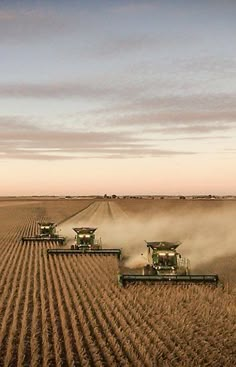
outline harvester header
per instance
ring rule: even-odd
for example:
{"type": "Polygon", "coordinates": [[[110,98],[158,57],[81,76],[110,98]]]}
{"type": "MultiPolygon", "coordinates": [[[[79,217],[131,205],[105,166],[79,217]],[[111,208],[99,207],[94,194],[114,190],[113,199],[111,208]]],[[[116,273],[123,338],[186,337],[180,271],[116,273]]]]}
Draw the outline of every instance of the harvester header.
{"type": "Polygon", "coordinates": [[[82,249],[77,249],[79,250],[73,249],[64,248],[62,249],[47,249],[47,254],[50,255],[95,255],[112,256],[116,256],[120,261],[121,257],[121,249],[105,249],[91,250],[93,249],[88,250],[82,249]]]}
{"type": "Polygon", "coordinates": [[[32,236],[26,236],[22,237],[22,243],[31,242],[41,242],[45,241],[56,242],[63,245],[65,242],[65,237],[60,236],[58,235],[60,234],[56,233],[56,229],[57,225],[55,223],[51,222],[38,222],[39,233],[36,234],[32,236]]]}
{"type": "Polygon", "coordinates": [[[118,274],[118,282],[121,287],[123,287],[129,283],[145,282],[150,283],[155,283],[159,282],[161,284],[180,284],[184,285],[189,284],[200,284],[217,285],[219,280],[218,275],[158,275],[148,276],[142,275],[118,274]]]}

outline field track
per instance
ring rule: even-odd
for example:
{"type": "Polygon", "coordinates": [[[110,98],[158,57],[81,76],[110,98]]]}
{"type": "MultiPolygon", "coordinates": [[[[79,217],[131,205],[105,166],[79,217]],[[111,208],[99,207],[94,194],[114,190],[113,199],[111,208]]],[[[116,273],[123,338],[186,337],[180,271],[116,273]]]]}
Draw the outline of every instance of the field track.
{"type": "Polygon", "coordinates": [[[72,225],[92,225],[111,230],[117,221],[128,221],[130,214],[122,203],[105,201],[85,201],[62,200],[60,201],[40,201],[18,205],[0,206],[0,367],[45,366],[79,366],[190,367],[208,366],[213,367],[231,367],[236,365],[236,296],[221,289],[215,289],[199,286],[189,288],[140,285],[120,289],[117,284],[118,263],[116,258],[111,256],[47,256],[45,249],[55,247],[51,242],[34,245],[20,243],[21,235],[32,235],[36,232],[37,221],[50,220],[60,223],[59,228],[63,234],[63,230],[72,225]]]}

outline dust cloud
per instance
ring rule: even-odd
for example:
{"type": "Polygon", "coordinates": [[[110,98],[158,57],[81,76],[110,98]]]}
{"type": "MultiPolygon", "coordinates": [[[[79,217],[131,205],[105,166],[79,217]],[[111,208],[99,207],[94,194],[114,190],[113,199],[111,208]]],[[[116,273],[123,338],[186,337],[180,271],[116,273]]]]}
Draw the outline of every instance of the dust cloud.
{"type": "MultiPolygon", "coordinates": [[[[201,264],[212,262],[217,258],[236,254],[236,228],[235,224],[236,212],[236,205],[225,205],[223,201],[220,205],[205,205],[206,203],[195,205],[180,206],[176,205],[158,210],[155,209],[141,213],[128,214],[121,211],[117,212],[113,210],[113,218],[107,216],[105,212],[101,213],[105,215],[96,215],[88,222],[85,217],[79,224],[99,227],[96,233],[98,240],[101,236],[103,248],[121,248],[123,256],[127,257],[126,266],[131,268],[142,267],[146,262],[146,247],[145,240],[150,241],[182,241],[178,251],[185,257],[190,259],[191,267],[192,271],[201,264]]],[[[75,234],[71,228],[78,226],[78,218],[72,218],[59,226],[61,234],[66,236],[72,242],[75,234]]]]}
{"type": "Polygon", "coordinates": [[[236,225],[235,227],[236,208],[221,207],[216,207],[204,208],[204,202],[202,208],[179,209],[177,207],[170,211],[148,215],[144,213],[137,214],[133,217],[116,219],[113,223],[109,220],[101,224],[100,231],[104,246],[121,248],[124,255],[129,257],[126,263],[126,267],[142,267],[146,262],[146,247],[145,240],[150,241],[181,241],[182,243],[179,248],[180,253],[185,257],[190,259],[191,267],[192,271],[201,264],[212,262],[215,259],[227,255],[236,254],[236,225]]]}
{"type": "Polygon", "coordinates": [[[57,233],[59,233],[61,237],[62,236],[66,237],[67,246],[65,247],[70,247],[74,242],[75,237],[75,233],[73,230],[77,225],[77,223],[73,220],[69,220],[57,226],[57,233]]]}

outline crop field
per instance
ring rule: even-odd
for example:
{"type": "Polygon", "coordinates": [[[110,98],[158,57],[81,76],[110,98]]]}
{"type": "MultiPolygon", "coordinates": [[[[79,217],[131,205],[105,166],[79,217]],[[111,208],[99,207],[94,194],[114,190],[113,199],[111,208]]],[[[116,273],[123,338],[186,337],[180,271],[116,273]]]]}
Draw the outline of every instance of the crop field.
{"type": "Polygon", "coordinates": [[[235,226],[236,202],[202,202],[166,200],[62,200],[39,200],[0,201],[0,367],[40,366],[75,366],[200,367],[231,367],[236,365],[236,233],[235,226]],[[48,220],[58,223],[59,235],[67,235],[67,248],[73,240],[73,227],[82,225],[95,226],[105,248],[121,248],[125,258],[120,266],[131,271],[140,269],[144,260],[140,253],[146,250],[144,240],[180,240],[183,254],[190,258],[193,272],[217,273],[224,282],[224,287],[212,287],[200,285],[183,286],[136,284],[122,288],[118,287],[117,276],[120,264],[115,256],[79,255],[48,256],[46,249],[56,247],[52,242],[21,244],[21,237],[35,234],[37,230],[37,221],[48,220]]]}

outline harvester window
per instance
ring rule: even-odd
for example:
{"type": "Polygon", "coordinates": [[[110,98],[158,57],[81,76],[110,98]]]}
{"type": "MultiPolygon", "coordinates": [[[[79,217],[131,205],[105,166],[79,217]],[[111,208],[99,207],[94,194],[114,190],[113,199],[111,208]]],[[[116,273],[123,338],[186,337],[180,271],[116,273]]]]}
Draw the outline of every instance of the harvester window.
{"type": "Polygon", "coordinates": [[[165,265],[165,261],[164,256],[159,256],[159,257],[158,261],[159,265],[164,266],[165,265]]]}
{"type": "Polygon", "coordinates": [[[159,256],[158,262],[160,266],[175,266],[176,264],[176,260],[175,256],[171,254],[172,255],[164,254],[166,255],[159,256]]]}
{"type": "Polygon", "coordinates": [[[168,257],[168,264],[169,266],[173,266],[176,265],[176,260],[174,256],[170,256],[172,257],[168,257]]]}

